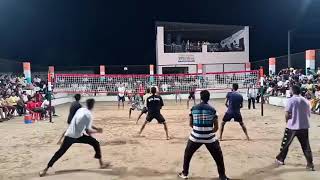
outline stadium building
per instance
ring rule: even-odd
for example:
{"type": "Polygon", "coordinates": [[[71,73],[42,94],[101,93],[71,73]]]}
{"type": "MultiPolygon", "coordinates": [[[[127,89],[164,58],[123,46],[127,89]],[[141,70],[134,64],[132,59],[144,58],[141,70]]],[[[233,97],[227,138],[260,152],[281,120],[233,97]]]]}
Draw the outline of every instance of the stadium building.
{"type": "Polygon", "coordinates": [[[218,25],[198,24],[186,23],[156,22],[156,69],[158,74],[192,73],[203,72],[201,73],[212,72],[217,72],[240,71],[246,70],[246,65],[249,61],[249,26],[218,25]]]}

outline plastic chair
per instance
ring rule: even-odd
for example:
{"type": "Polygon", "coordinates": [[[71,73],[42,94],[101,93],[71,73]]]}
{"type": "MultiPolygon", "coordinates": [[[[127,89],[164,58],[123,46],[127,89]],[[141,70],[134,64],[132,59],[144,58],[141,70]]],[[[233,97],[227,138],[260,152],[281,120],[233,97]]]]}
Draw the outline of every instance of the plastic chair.
{"type": "Polygon", "coordinates": [[[41,113],[36,112],[32,112],[32,119],[35,121],[42,120],[41,117],[41,113]]]}

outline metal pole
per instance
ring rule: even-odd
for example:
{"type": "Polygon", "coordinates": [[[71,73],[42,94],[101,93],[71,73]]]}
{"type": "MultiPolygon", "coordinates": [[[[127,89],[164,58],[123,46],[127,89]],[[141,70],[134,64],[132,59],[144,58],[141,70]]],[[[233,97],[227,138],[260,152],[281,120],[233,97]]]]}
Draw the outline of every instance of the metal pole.
{"type": "Polygon", "coordinates": [[[260,73],[259,71],[260,77],[260,86],[262,87],[260,87],[261,103],[260,102],[261,106],[261,116],[264,116],[264,80],[263,73],[264,75],[263,71],[263,67],[261,65],[260,69],[260,73]]]}
{"type": "Polygon", "coordinates": [[[291,30],[289,30],[288,33],[288,68],[291,68],[291,30]]]}
{"type": "Polygon", "coordinates": [[[51,95],[51,91],[48,91],[49,105],[49,122],[52,123],[53,123],[52,120],[52,102],[51,98],[52,100],[51,95]]]}

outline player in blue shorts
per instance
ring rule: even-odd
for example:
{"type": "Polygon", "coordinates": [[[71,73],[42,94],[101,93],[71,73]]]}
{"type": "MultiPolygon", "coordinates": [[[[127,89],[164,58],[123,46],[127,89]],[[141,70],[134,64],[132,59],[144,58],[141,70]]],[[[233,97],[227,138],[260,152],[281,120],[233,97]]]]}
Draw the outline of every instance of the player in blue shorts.
{"type": "Polygon", "coordinates": [[[228,109],[223,118],[221,126],[220,139],[221,140],[222,140],[222,136],[225,124],[233,119],[234,119],[234,121],[238,122],[242,128],[246,136],[247,140],[250,140],[248,135],[247,130],[243,122],[242,116],[240,110],[243,106],[243,99],[242,95],[238,92],[237,93],[238,88],[238,84],[236,83],[235,82],[232,86],[232,92],[230,92],[227,94],[225,104],[228,109]]]}

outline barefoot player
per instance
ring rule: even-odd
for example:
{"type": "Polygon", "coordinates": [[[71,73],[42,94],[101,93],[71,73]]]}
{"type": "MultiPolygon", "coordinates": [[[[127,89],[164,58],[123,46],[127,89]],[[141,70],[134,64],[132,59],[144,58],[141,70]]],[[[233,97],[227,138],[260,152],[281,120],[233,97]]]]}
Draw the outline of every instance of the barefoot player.
{"type": "Polygon", "coordinates": [[[219,175],[219,180],[229,180],[225,173],[225,169],[222,151],[218,140],[215,134],[219,128],[218,121],[218,117],[216,114],[216,110],[208,104],[210,98],[210,94],[207,90],[203,90],[200,94],[201,100],[202,101],[200,104],[196,105],[191,109],[190,120],[190,127],[193,128],[186,147],[184,156],[183,171],[177,175],[183,179],[188,179],[189,169],[190,162],[193,155],[202,145],[205,145],[208,150],[215,161],[216,162],[219,175]]]}
{"type": "Polygon", "coordinates": [[[151,90],[152,95],[147,98],[146,101],[148,102],[146,102],[148,113],[146,119],[146,120],[142,126],[140,131],[139,134],[140,136],[147,123],[149,123],[154,119],[156,119],[157,120],[159,124],[163,124],[165,129],[166,135],[167,140],[169,140],[168,131],[168,129],[164,118],[160,112],[160,110],[164,104],[162,99],[160,96],[156,95],[157,92],[155,87],[152,87],[151,90]]]}
{"type": "Polygon", "coordinates": [[[89,99],[86,101],[87,107],[88,108],[82,108],[78,109],[71,122],[65,134],[65,137],[63,142],[59,149],[54,155],[49,162],[47,166],[44,170],[39,173],[40,177],[45,176],[49,168],[51,168],[58,159],[62,157],[67,150],[75,143],[89,144],[90,145],[94,148],[95,152],[95,156],[94,157],[99,160],[100,166],[100,168],[104,168],[108,166],[110,164],[105,164],[102,159],[101,154],[100,145],[98,141],[90,135],[96,133],[102,133],[102,128],[97,128],[92,125],[92,116],[91,112],[93,108],[95,103],[94,99],[89,99]]]}
{"type": "Polygon", "coordinates": [[[130,120],[132,111],[137,109],[138,111],[142,111],[143,109],[143,103],[140,97],[140,96],[137,95],[139,94],[135,94],[133,99],[134,99],[129,110],[129,118],[130,120]]]}
{"type": "Polygon", "coordinates": [[[234,121],[238,122],[242,128],[246,136],[247,140],[249,140],[249,136],[248,135],[247,130],[243,122],[242,116],[240,110],[243,106],[243,98],[241,94],[237,91],[238,89],[238,84],[236,83],[235,82],[232,86],[232,92],[229,92],[226,97],[225,105],[226,105],[228,109],[223,118],[223,121],[221,125],[220,140],[222,140],[222,137],[225,124],[233,119],[234,119],[234,121]]]}
{"type": "Polygon", "coordinates": [[[146,114],[148,112],[147,109],[147,98],[151,96],[152,94],[151,95],[150,90],[151,89],[147,88],[146,93],[143,97],[144,101],[143,99],[144,106],[136,122],[137,125],[138,123],[138,122],[143,114],[146,114]]]}
{"type": "Polygon", "coordinates": [[[192,98],[194,105],[196,104],[195,97],[195,89],[191,89],[189,92],[189,94],[187,102],[187,107],[189,110],[189,103],[192,98]]]}

